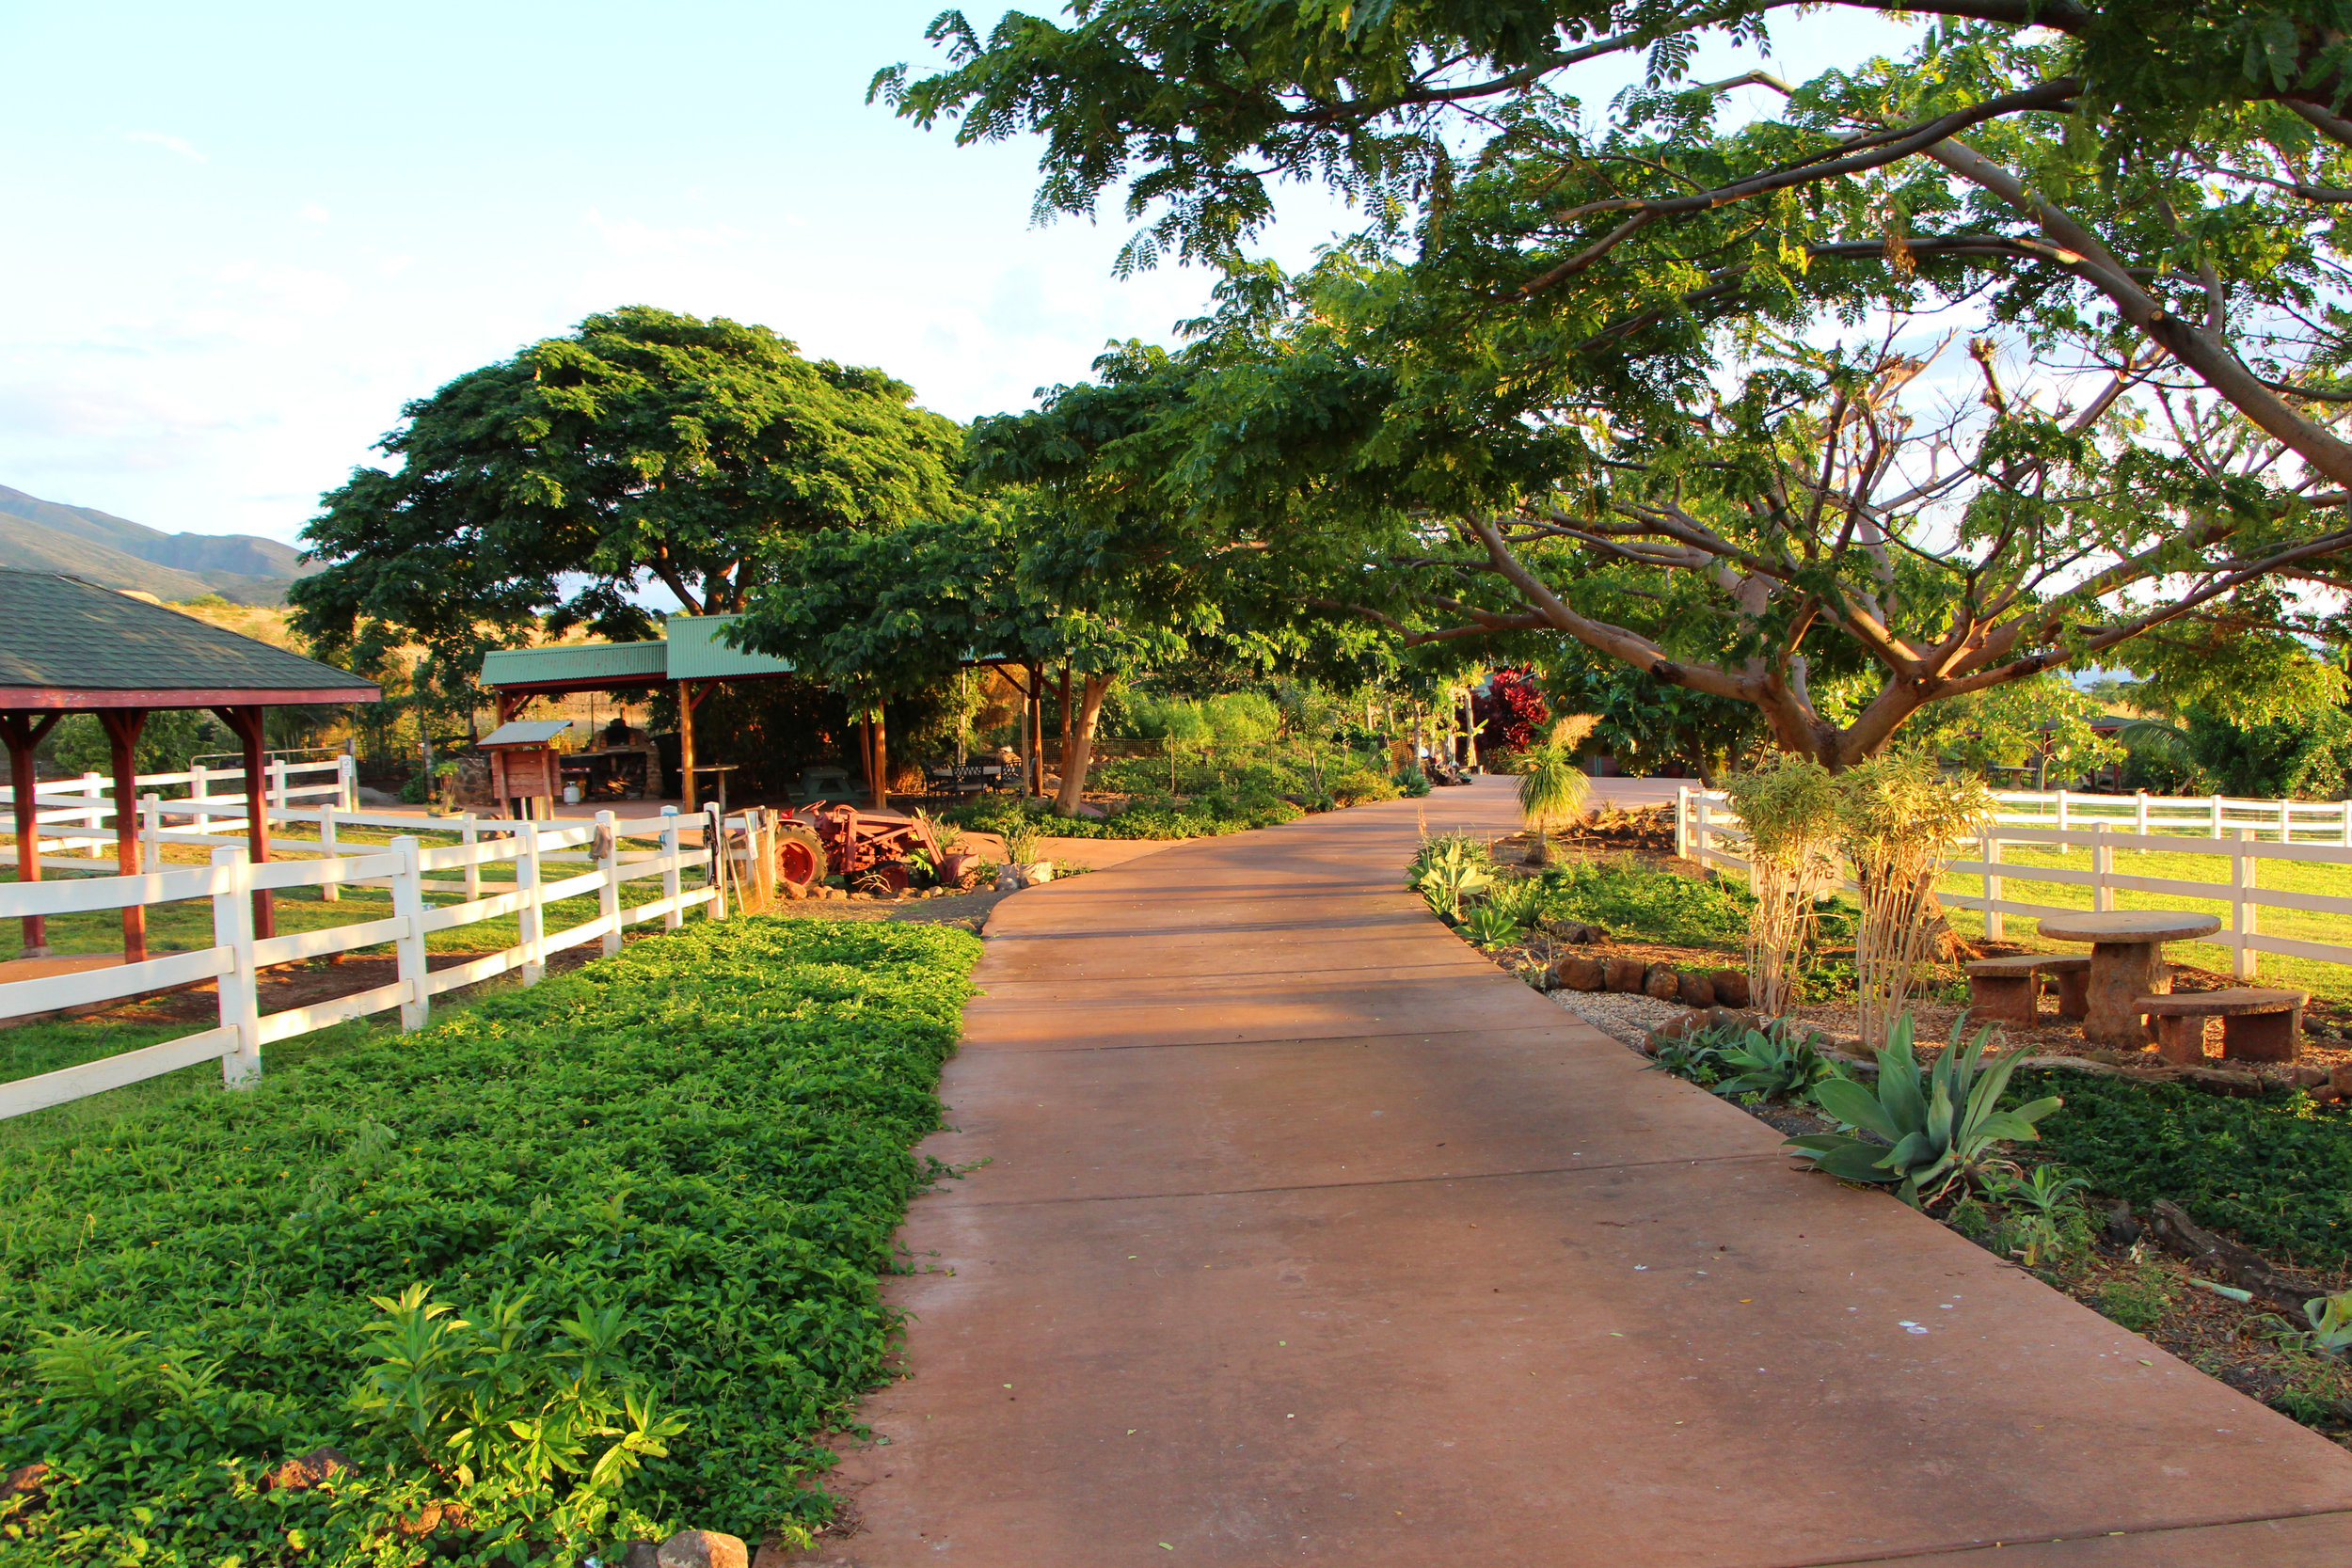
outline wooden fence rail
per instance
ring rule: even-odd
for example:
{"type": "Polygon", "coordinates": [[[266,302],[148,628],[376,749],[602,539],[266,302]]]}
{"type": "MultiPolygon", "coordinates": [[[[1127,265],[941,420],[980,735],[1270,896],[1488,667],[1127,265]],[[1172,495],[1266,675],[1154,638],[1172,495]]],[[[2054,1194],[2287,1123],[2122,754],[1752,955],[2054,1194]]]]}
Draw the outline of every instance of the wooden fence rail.
{"type": "MultiPolygon", "coordinates": [[[[2262,863],[2288,862],[2352,866],[2352,845],[2298,841],[2305,809],[2337,811],[2335,804],[2298,802],[2228,802],[2230,808],[2259,807],[2268,812],[2268,831],[2242,822],[2225,826],[2226,837],[2206,832],[2137,831],[2152,798],[2073,796],[2059,794],[2055,801],[2068,827],[2030,826],[2048,817],[2027,813],[2003,813],[1977,837],[1954,847],[1976,857],[1952,859],[1944,873],[1980,879],[1978,895],[1938,894],[1945,906],[1979,911],[1988,940],[2005,939],[2005,915],[2043,917],[2080,912],[2066,907],[2020,901],[2009,896],[2009,883],[2019,881],[2090,888],[2094,911],[2113,911],[2116,891],[2227,903],[2231,911],[2227,928],[2203,941],[2233,950],[2233,975],[2243,982],[2257,979],[2258,955],[2267,953],[2329,963],[2352,964],[2352,947],[2264,934],[2259,911],[2273,908],[2352,917],[2352,897],[2264,889],[2258,884],[2262,863]],[[2118,851],[2208,855],[2230,861],[2228,882],[2139,876],[2114,869],[2118,851]],[[2090,851],[2090,867],[2021,865],[2004,860],[2004,846],[2014,844],[2090,851]],[[2106,809],[2084,813],[2087,803],[2106,809]]],[[[1723,794],[1684,788],[1677,791],[1676,832],[1677,852],[1708,867],[1747,872],[1744,829],[1723,794]]],[[[2209,804],[2195,803],[2210,822],[2209,804]]]]}
{"type": "MultiPolygon", "coordinates": [[[[76,973],[0,984],[0,1019],[43,1014],[204,981],[218,981],[218,1028],[0,1085],[0,1117],[17,1116],[217,1058],[230,1086],[248,1084],[260,1073],[264,1045],[396,1006],[404,1032],[427,1026],[433,996],[514,969],[530,985],[540,979],[549,954],[596,941],[607,956],[619,952],[625,927],[657,920],[673,930],[698,905],[712,918],[725,917],[725,895],[713,856],[725,843],[716,811],[699,816],[700,846],[685,847],[676,809],[666,808],[657,832],[624,833],[610,812],[573,825],[498,821],[491,836],[430,847],[412,835],[395,838],[388,848],[253,864],[243,843],[162,823],[166,802],[149,802],[157,842],[211,845],[211,865],[117,877],[0,884],[0,919],[85,912],[202,898],[212,900],[213,946],[76,973]],[[389,943],[397,978],[361,992],[267,1014],[259,1011],[258,974],[275,965],[389,943]],[[257,941],[250,895],[255,890],[358,885],[389,889],[392,912],[385,918],[257,941]],[[432,971],[425,958],[427,935],[508,915],[517,916],[517,943],[458,965],[432,971]],[[551,936],[543,930],[547,906],[592,892],[598,899],[596,917],[551,936]],[[516,867],[512,890],[481,896],[480,867],[501,863],[516,867]],[[632,906],[627,902],[630,883],[659,877],[660,895],[632,906]],[[586,864],[590,869],[549,882],[541,873],[546,863],[586,864]],[[427,873],[463,869],[464,881],[428,881],[427,873]],[[427,894],[455,892],[464,901],[434,906],[427,894]],[[702,867],[700,886],[685,888],[681,873],[702,867]],[[623,848],[629,838],[652,841],[652,847],[623,848]]],[[[414,816],[380,819],[414,831],[414,816]]],[[[278,815],[318,816],[287,806],[278,815]]]]}

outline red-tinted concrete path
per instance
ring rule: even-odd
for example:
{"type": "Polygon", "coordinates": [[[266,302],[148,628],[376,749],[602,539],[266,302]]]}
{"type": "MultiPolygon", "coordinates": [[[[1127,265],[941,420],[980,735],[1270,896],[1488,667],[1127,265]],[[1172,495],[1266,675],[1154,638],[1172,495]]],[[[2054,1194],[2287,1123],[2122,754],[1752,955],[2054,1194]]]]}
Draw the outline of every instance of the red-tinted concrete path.
{"type": "MultiPolygon", "coordinates": [[[[1390,1565],[2180,1564],[2352,1563],[2352,1458],[1895,1203],[1793,1170],[1770,1129],[1640,1061],[1468,952],[1398,886],[1416,837],[1416,803],[1399,801],[1179,848],[1013,898],[998,910],[946,1096],[957,1129],[926,1148],[973,1172],[916,1203],[903,1240],[930,1272],[899,1281],[913,1372],[868,1405],[880,1444],[849,1455],[834,1484],[853,1497],[865,1528],[818,1556],[850,1565],[1349,1564],[1390,1565]]],[[[1507,782],[1433,796],[1431,826],[1509,824],[1507,782]]]]}

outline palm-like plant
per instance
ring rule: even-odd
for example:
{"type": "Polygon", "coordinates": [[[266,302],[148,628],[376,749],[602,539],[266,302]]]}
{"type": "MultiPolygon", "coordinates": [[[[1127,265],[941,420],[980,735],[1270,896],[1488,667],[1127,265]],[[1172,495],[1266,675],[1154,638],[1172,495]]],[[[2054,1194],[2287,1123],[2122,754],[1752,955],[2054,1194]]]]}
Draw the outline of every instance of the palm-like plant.
{"type": "Polygon", "coordinates": [[[1518,801],[1524,820],[1536,835],[1526,863],[1546,864],[1550,859],[1548,831],[1580,815],[1590,787],[1590,779],[1574,765],[1575,752],[1597,722],[1592,716],[1572,716],[1556,721],[1543,741],[1522,752],[1518,762],[1518,801]]]}

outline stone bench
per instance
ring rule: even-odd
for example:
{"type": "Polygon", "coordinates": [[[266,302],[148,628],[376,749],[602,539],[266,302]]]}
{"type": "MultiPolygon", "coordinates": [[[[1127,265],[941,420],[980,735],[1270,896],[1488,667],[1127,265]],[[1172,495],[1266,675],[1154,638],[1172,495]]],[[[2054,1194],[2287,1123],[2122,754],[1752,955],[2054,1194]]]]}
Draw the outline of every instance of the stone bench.
{"type": "Polygon", "coordinates": [[[2058,978],[2059,1016],[2078,1020],[2088,1015],[2089,956],[2022,955],[1974,961],[1964,967],[1969,981],[1971,1013],[1978,1018],[2029,1024],[2037,1022],[2038,974],[2048,974],[2058,978]]]}
{"type": "Polygon", "coordinates": [[[2168,1063],[2193,1064],[2204,1061],[2203,1022],[2212,1016],[2222,1019],[2222,1053],[2225,1058],[2264,1062],[2292,1062],[2298,1055],[2301,1016],[2309,993],[2297,990],[2235,987],[2217,991],[2142,995],[2137,1003],[2147,1015],[2160,1054],[2168,1063]]]}

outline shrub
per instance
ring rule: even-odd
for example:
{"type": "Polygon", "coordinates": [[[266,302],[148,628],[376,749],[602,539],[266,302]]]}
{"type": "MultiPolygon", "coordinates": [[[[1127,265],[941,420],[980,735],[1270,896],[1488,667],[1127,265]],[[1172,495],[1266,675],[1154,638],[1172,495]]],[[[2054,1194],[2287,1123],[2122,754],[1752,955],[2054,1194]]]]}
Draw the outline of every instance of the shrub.
{"type": "Polygon", "coordinates": [[[11,1146],[9,1203],[0,1213],[0,1469],[40,1459],[54,1466],[49,1504],[0,1532],[0,1563],[257,1561],[371,1560],[395,1521],[440,1517],[432,1551],[446,1561],[576,1558],[600,1539],[704,1525],[751,1538],[826,1507],[789,1479],[822,1461],[812,1440],[877,1382],[895,1322],[874,1289],[906,1201],[927,1177],[911,1145],[940,1123],[935,1075],[956,1039],[977,940],[928,926],[770,919],[695,924],[532,989],[495,996],[431,1029],[264,1076],[253,1090],[175,1099],[109,1127],[11,1146]],[[422,1464],[408,1414],[368,1405],[396,1346],[426,1355],[453,1316],[476,1326],[441,1345],[448,1382],[413,1408],[440,1467],[422,1464]],[[452,1400],[478,1405],[576,1438],[535,1459],[500,1439],[458,1470],[452,1400]],[[336,1488],[259,1491],[264,1471],[324,1444],[357,1466],[336,1488]],[[477,1386],[485,1335],[507,1343],[506,1384],[477,1386]]]}
{"type": "Polygon", "coordinates": [[[1841,846],[1854,866],[1863,910],[1855,957],[1861,1036],[1866,1042],[1884,1042],[1906,1010],[1914,984],[1931,949],[1935,925],[1930,920],[1933,883],[1952,840],[1973,834],[1995,809],[1991,793],[1979,779],[1939,780],[1931,759],[1922,752],[1886,756],[1852,767],[1836,778],[1841,846]]]}
{"type": "Polygon", "coordinates": [[[1334,774],[1327,786],[1327,792],[1337,805],[1352,806],[1396,799],[1402,792],[1396,783],[1370,768],[1357,768],[1334,774]]]}
{"type": "Polygon", "coordinates": [[[1836,848],[1838,832],[1836,791],[1830,773],[1814,760],[1783,753],[1756,768],[1731,775],[1724,788],[1748,834],[1749,883],[1753,897],[1746,953],[1756,1007],[1769,1016],[1784,1015],[1796,1000],[1798,976],[1814,930],[1818,894],[1836,889],[1839,880],[1836,848]]]}
{"type": "Polygon", "coordinates": [[[1629,861],[1579,862],[1545,873],[1556,913],[1663,943],[1697,946],[1729,946],[1741,941],[1747,928],[1749,895],[1735,885],[1708,882],[1649,868],[1629,861]]]}

